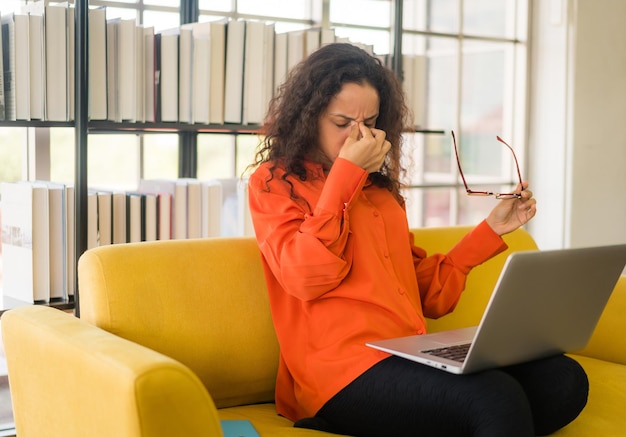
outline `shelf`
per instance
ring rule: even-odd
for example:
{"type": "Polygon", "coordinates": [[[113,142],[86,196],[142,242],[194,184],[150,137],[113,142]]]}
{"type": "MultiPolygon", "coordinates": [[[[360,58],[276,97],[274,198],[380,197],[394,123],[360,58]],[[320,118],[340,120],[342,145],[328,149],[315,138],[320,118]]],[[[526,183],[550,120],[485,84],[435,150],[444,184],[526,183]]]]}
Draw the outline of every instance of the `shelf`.
{"type": "Polygon", "coordinates": [[[7,296],[2,296],[0,303],[0,316],[6,311],[20,307],[36,305],[47,306],[61,310],[73,310],[75,307],[74,301],[72,298],[68,299],[62,299],[54,300],[48,303],[34,303],[34,304],[27,302],[18,300],[7,296]]]}
{"type": "Polygon", "coordinates": [[[200,133],[239,134],[258,134],[261,129],[261,125],[219,124],[213,124],[207,125],[172,122],[150,123],[134,123],[130,122],[124,123],[105,121],[88,121],[88,133],[166,133],[191,132],[200,133]]]}

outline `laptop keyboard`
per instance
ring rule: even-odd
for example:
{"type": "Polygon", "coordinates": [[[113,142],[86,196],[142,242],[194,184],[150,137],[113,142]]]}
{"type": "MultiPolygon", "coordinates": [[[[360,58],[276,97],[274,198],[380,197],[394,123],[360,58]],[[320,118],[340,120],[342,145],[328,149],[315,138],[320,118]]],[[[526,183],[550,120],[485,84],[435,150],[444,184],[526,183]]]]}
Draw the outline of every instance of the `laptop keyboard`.
{"type": "Polygon", "coordinates": [[[421,351],[425,353],[439,357],[463,363],[470,347],[471,343],[463,344],[433,349],[421,351]]]}

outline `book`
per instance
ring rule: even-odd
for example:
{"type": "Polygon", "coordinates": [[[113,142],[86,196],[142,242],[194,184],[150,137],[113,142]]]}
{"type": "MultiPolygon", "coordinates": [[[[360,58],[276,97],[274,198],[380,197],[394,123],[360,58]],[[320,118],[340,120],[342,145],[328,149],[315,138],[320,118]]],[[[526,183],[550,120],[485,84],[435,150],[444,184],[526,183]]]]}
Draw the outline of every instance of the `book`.
{"type": "Polygon", "coordinates": [[[201,203],[202,207],[202,231],[201,238],[218,237],[221,235],[221,225],[222,215],[221,211],[222,205],[222,188],[220,182],[216,180],[210,180],[202,183],[202,199],[201,203]]]}
{"type": "Polygon", "coordinates": [[[113,244],[127,243],[127,226],[126,217],[127,213],[126,208],[126,192],[117,191],[112,193],[112,240],[113,244]]]}
{"type": "Polygon", "coordinates": [[[68,89],[67,32],[68,28],[67,17],[67,7],[57,4],[50,4],[45,7],[45,34],[46,56],[46,119],[53,121],[67,121],[69,118],[68,95],[68,89]]]}
{"type": "Polygon", "coordinates": [[[145,98],[144,94],[146,88],[144,82],[146,73],[145,72],[146,65],[145,58],[145,31],[143,26],[135,25],[135,56],[134,60],[135,64],[135,116],[134,118],[136,122],[141,123],[145,122],[145,98]]]}
{"type": "Polygon", "coordinates": [[[287,33],[278,33],[275,35],[274,56],[274,93],[285,80],[287,75],[287,60],[288,38],[287,33]]]}
{"type": "Polygon", "coordinates": [[[160,121],[165,122],[178,122],[179,108],[178,96],[179,86],[179,40],[180,28],[173,28],[160,32],[160,76],[159,81],[160,93],[160,121]]]}
{"type": "Polygon", "coordinates": [[[227,26],[226,51],[225,83],[224,102],[224,123],[242,124],[244,73],[245,40],[246,21],[240,20],[230,20],[227,26]]]}
{"type": "MultiPolygon", "coordinates": [[[[171,209],[170,234],[170,238],[175,239],[187,239],[187,185],[184,181],[163,179],[140,179],[138,191],[145,193],[154,193],[159,195],[160,202],[159,205],[160,209],[164,207],[161,202],[166,202],[169,196],[171,209]]],[[[160,219],[159,239],[167,239],[167,234],[167,217],[162,216],[164,211],[160,210],[160,219]]]]}
{"type": "Polygon", "coordinates": [[[88,215],[87,224],[87,249],[94,248],[98,246],[98,213],[97,194],[94,190],[89,190],[87,196],[87,217],[88,215]]]}
{"type": "Polygon", "coordinates": [[[3,68],[4,90],[4,100],[5,120],[16,120],[16,95],[15,72],[15,40],[14,17],[13,13],[1,15],[2,46],[3,68]]]}
{"type": "Polygon", "coordinates": [[[210,40],[211,44],[210,54],[211,54],[210,92],[209,113],[209,122],[213,124],[224,124],[224,104],[225,82],[226,44],[226,30],[227,24],[225,20],[211,22],[210,40]]]}
{"type": "Polygon", "coordinates": [[[65,186],[65,218],[66,256],[66,267],[67,289],[66,293],[68,300],[74,297],[76,286],[76,260],[75,255],[76,251],[75,244],[75,195],[74,186],[70,184],[65,186]]]}
{"type": "Polygon", "coordinates": [[[75,9],[73,4],[69,2],[65,2],[67,9],[67,98],[68,120],[74,121],[75,116],[75,9]]]}
{"type": "Polygon", "coordinates": [[[191,97],[191,123],[210,124],[211,73],[211,22],[192,23],[193,51],[193,63],[191,85],[192,94],[191,97]]]}
{"type": "Polygon", "coordinates": [[[321,28],[310,28],[305,31],[305,57],[307,57],[319,48],[321,44],[321,28]]]}
{"type": "Polygon", "coordinates": [[[186,211],[187,223],[186,238],[198,238],[202,237],[202,186],[199,180],[190,178],[179,178],[179,183],[185,184],[187,188],[187,194],[186,198],[187,202],[187,213],[186,211]]]}
{"type": "Polygon", "coordinates": [[[197,61],[194,57],[194,40],[192,24],[185,24],[180,27],[179,36],[179,68],[178,85],[179,89],[178,96],[179,100],[178,105],[179,110],[178,115],[178,121],[182,123],[192,123],[192,81],[194,69],[194,65],[197,61]]]}
{"type": "Polygon", "coordinates": [[[264,67],[265,61],[264,43],[265,35],[265,23],[258,21],[249,20],[246,24],[244,58],[243,101],[243,107],[242,124],[257,124],[261,123],[264,115],[265,93],[265,71],[264,67]]]}
{"type": "Polygon", "coordinates": [[[126,192],[126,242],[132,243],[135,242],[140,242],[145,240],[145,228],[144,224],[145,206],[145,197],[141,193],[131,192],[126,192]]]}
{"type": "Polygon", "coordinates": [[[107,36],[106,11],[105,7],[90,8],[88,13],[89,19],[89,118],[92,120],[107,120],[107,36]]]}
{"type": "Polygon", "coordinates": [[[287,37],[288,41],[287,46],[287,66],[288,72],[305,58],[305,33],[301,30],[296,31],[291,31],[287,33],[287,37]]]}
{"type": "Polygon", "coordinates": [[[107,19],[106,28],[106,36],[107,42],[106,47],[107,53],[106,57],[107,63],[107,119],[110,121],[122,122],[120,107],[119,94],[120,68],[119,63],[119,34],[121,19],[118,18],[107,19]]]}
{"type": "Polygon", "coordinates": [[[1,23],[2,20],[0,11],[0,121],[5,121],[5,92],[4,69],[4,56],[3,33],[1,23]]]}
{"type": "Polygon", "coordinates": [[[26,303],[48,302],[50,296],[49,233],[49,206],[48,191],[45,186],[28,182],[6,183],[2,184],[2,224],[3,280],[3,295],[26,303]]]}
{"type": "Polygon", "coordinates": [[[136,122],[137,85],[136,66],[136,23],[135,19],[121,19],[118,23],[117,53],[118,57],[118,68],[117,95],[119,115],[117,120],[133,122],[136,122]]]}
{"type": "Polygon", "coordinates": [[[97,219],[98,233],[98,246],[108,245],[112,244],[112,194],[110,191],[97,191],[97,213],[98,221],[97,219]]]}
{"type": "Polygon", "coordinates": [[[30,118],[36,120],[44,120],[45,116],[45,53],[44,24],[43,15],[32,13],[29,16],[29,50],[30,96],[30,118]]]}
{"type": "Polygon", "coordinates": [[[154,241],[158,239],[159,218],[158,215],[158,201],[159,195],[151,193],[143,193],[145,207],[144,210],[143,222],[144,232],[144,241],[154,241]]]}
{"type": "Polygon", "coordinates": [[[143,81],[144,85],[144,118],[146,122],[155,122],[157,118],[156,115],[156,78],[155,41],[154,26],[148,26],[143,28],[144,40],[144,77],[143,81]]]}
{"type": "Polygon", "coordinates": [[[157,239],[162,240],[168,240],[172,238],[172,196],[167,193],[158,193],[157,196],[157,239]]]}
{"type": "Polygon", "coordinates": [[[320,46],[332,43],[334,43],[336,39],[335,34],[335,30],[332,28],[323,28],[321,29],[320,40],[320,46]]]}
{"type": "Polygon", "coordinates": [[[49,278],[50,283],[49,288],[49,300],[56,300],[65,299],[67,296],[67,287],[66,252],[67,248],[66,231],[66,198],[65,187],[63,184],[51,182],[39,182],[47,188],[48,195],[49,227],[49,278]]]}
{"type": "Polygon", "coordinates": [[[260,436],[250,421],[246,420],[221,420],[221,425],[224,437],[260,437],[260,436]]]}
{"type": "Polygon", "coordinates": [[[14,74],[15,78],[15,111],[17,120],[30,120],[30,46],[29,19],[28,15],[20,14],[14,14],[13,17],[14,32],[15,68],[14,74]]]}

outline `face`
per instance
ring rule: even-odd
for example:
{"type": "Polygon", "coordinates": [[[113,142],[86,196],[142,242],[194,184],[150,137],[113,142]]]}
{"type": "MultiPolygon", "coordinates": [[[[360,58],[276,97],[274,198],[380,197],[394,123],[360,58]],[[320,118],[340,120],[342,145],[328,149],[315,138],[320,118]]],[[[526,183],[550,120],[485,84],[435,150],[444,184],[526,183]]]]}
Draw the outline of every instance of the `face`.
{"type": "Polygon", "coordinates": [[[346,83],[332,99],[326,109],[322,114],[319,121],[319,145],[323,160],[330,164],[336,159],[342,146],[349,135],[353,122],[363,122],[368,128],[374,128],[377,120],[379,108],[379,97],[375,88],[368,84],[346,83]]]}

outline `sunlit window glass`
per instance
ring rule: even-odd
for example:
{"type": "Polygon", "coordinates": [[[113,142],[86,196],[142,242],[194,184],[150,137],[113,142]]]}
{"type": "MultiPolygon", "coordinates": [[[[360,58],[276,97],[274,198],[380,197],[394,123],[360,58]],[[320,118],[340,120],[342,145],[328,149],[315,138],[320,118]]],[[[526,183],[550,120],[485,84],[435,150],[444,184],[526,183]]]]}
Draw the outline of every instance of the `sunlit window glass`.
{"type": "Polygon", "coordinates": [[[237,3],[238,12],[242,14],[261,16],[304,19],[309,18],[311,14],[308,0],[291,0],[287,1],[281,0],[266,0],[262,1],[254,0],[238,0],[237,3]]]}
{"type": "Polygon", "coordinates": [[[178,135],[174,134],[149,134],[143,136],[143,179],[175,179],[178,175],[178,135]]]}
{"type": "Polygon", "coordinates": [[[199,134],[197,144],[198,148],[197,163],[197,175],[199,179],[207,180],[217,178],[227,178],[234,177],[236,172],[235,167],[235,137],[231,135],[207,134],[199,134]]]}

